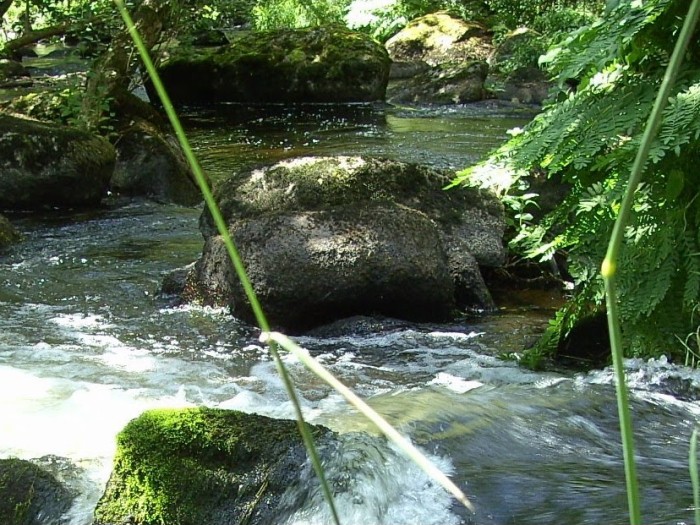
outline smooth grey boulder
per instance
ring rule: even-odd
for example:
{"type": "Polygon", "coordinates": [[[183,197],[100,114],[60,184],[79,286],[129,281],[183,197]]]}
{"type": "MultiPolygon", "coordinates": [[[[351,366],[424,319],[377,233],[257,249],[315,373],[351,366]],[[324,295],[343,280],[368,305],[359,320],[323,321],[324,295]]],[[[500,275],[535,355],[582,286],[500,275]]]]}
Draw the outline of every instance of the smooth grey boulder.
{"type": "Polygon", "coordinates": [[[169,51],[169,55],[159,68],[160,75],[172,100],[177,104],[206,104],[222,102],[367,102],[384,100],[391,61],[384,47],[363,33],[354,32],[338,26],[237,33],[230,44],[214,48],[181,47],[169,51]]]}
{"type": "MultiPolygon", "coordinates": [[[[341,156],[337,157],[303,157],[236,174],[218,186],[214,193],[263,307],[273,325],[291,331],[301,331],[348,316],[377,314],[417,321],[446,321],[456,308],[492,309],[493,303],[478,266],[500,266],[506,257],[502,239],[505,226],[503,207],[494,195],[468,188],[442,189],[451,181],[451,172],[391,160],[341,156]]],[[[206,240],[203,255],[189,274],[183,295],[185,300],[229,306],[237,317],[252,322],[252,310],[237,279],[220,236],[215,231],[210,217],[205,211],[199,224],[206,240]]]]}
{"type": "Polygon", "coordinates": [[[115,162],[115,150],[107,140],[69,127],[23,119],[0,113],[0,209],[11,210],[37,210],[49,208],[68,208],[98,205],[106,193],[115,162]]]}

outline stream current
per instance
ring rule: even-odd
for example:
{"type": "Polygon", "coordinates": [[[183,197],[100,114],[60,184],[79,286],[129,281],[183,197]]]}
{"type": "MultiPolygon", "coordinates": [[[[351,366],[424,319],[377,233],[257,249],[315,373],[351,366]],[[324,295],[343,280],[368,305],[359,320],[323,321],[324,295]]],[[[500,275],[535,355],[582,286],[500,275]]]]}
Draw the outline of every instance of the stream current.
{"type": "MultiPolygon", "coordinates": [[[[70,486],[78,497],[61,525],[88,525],[110,472],[117,433],[130,419],[153,407],[215,406],[292,419],[293,412],[267,351],[257,341],[257,333],[222,310],[194,307],[173,307],[154,295],[165,272],[193,261],[201,253],[202,239],[196,224],[201,210],[142,202],[107,205],[98,211],[12,218],[26,239],[0,258],[0,456],[37,460],[70,486]]],[[[441,325],[400,325],[354,337],[302,337],[297,340],[442,466],[471,498],[478,512],[471,517],[390,446],[378,448],[351,431],[375,431],[341,399],[290,356],[285,358],[298,386],[307,419],[347,435],[346,454],[327,467],[348,474],[354,485],[349,497],[338,502],[343,523],[351,525],[564,524],[627,524],[625,485],[611,370],[578,374],[530,372],[496,356],[521,349],[545,324],[552,310],[511,306],[496,315],[441,325]]],[[[239,166],[306,154],[356,154],[381,155],[453,168],[466,167],[504,139],[506,129],[523,124],[526,118],[486,106],[445,110],[384,108],[371,106],[246,108],[230,106],[211,113],[186,113],[184,118],[201,160],[214,181],[239,166]]],[[[700,412],[695,393],[700,374],[662,361],[627,361],[645,524],[673,525],[692,522],[692,499],[687,466],[689,436],[700,412]]],[[[323,504],[312,496],[288,522],[296,525],[331,523],[323,504]]]]}

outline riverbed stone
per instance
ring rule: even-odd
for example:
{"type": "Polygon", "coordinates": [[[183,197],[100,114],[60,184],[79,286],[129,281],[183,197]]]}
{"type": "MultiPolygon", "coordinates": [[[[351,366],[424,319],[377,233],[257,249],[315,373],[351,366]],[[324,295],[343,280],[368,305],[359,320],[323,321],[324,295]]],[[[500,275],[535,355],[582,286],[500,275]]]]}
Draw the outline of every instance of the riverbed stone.
{"type": "Polygon", "coordinates": [[[114,166],[115,150],[107,140],[76,129],[58,125],[41,123],[0,113],[0,209],[11,210],[37,210],[51,208],[66,208],[85,207],[97,205],[105,195],[114,166]]]}
{"type": "Polygon", "coordinates": [[[7,218],[0,214],[0,250],[6,248],[20,239],[20,235],[7,218]]]}
{"type": "MultiPolygon", "coordinates": [[[[351,315],[377,314],[417,321],[446,321],[456,308],[492,309],[493,303],[481,275],[479,266],[501,266],[506,255],[502,240],[505,224],[502,204],[492,194],[466,188],[444,191],[452,176],[450,171],[385,159],[340,156],[336,157],[302,157],[235,174],[217,187],[215,196],[241,254],[252,283],[272,324],[290,331],[301,331],[351,315]]],[[[204,212],[200,227],[206,239],[203,254],[189,275],[184,299],[231,307],[233,314],[246,321],[253,321],[252,311],[209,215],[204,212]]]]}
{"type": "Polygon", "coordinates": [[[70,508],[74,495],[52,475],[41,467],[29,461],[13,458],[0,459],[0,513],[3,525],[60,525],[66,522],[62,518],[63,514],[70,508]]]}
{"type": "Polygon", "coordinates": [[[284,29],[260,32],[239,31],[228,45],[212,48],[181,47],[170,51],[169,56],[160,67],[159,72],[172,100],[179,104],[205,104],[219,102],[365,102],[383,100],[388,79],[390,60],[384,47],[363,33],[354,32],[338,26],[298,29],[284,29]]]}
{"type": "Polygon", "coordinates": [[[110,189],[117,194],[132,196],[143,196],[162,203],[171,203],[192,206],[199,204],[203,199],[189,166],[175,137],[161,130],[143,119],[134,119],[131,124],[119,132],[119,138],[115,141],[116,155],[116,164],[110,182],[110,189]]]}
{"type": "Polygon", "coordinates": [[[0,88],[6,88],[31,86],[32,82],[29,71],[22,65],[21,61],[10,60],[5,58],[0,58],[0,88]]]}
{"type": "Polygon", "coordinates": [[[552,85],[546,74],[539,66],[539,59],[547,50],[547,39],[540,33],[526,27],[521,27],[506,34],[494,51],[489,60],[491,67],[488,83],[497,89],[491,89],[491,95],[498,99],[527,104],[542,105],[548,97],[552,85]]]}
{"type": "MultiPolygon", "coordinates": [[[[117,449],[112,472],[105,491],[95,510],[95,525],[149,525],[159,523],[185,525],[255,525],[283,523],[286,515],[293,507],[287,508],[280,501],[287,488],[297,480],[306,461],[306,452],[295,421],[273,419],[264,416],[214,408],[151,409],[129,423],[117,436],[117,449]]],[[[334,434],[324,427],[308,425],[318,445],[322,447],[334,434]]]]}
{"type": "Polygon", "coordinates": [[[493,51],[492,34],[483,24],[461,20],[441,11],[420,17],[412,21],[402,30],[387,41],[386,47],[392,60],[391,81],[387,90],[387,100],[391,102],[457,104],[482,100],[485,95],[484,84],[489,68],[487,61],[493,51]]]}

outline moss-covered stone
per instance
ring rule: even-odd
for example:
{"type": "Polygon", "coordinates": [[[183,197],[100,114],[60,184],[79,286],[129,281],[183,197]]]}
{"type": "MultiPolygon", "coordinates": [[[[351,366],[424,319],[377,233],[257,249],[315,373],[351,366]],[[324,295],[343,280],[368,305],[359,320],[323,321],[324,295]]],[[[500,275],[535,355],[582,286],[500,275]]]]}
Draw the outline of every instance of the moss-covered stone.
{"type": "Polygon", "coordinates": [[[444,12],[437,12],[420,17],[414,20],[387,42],[386,46],[393,62],[392,71],[392,80],[387,91],[387,100],[392,102],[419,103],[455,104],[477,101],[485,98],[484,83],[489,68],[487,62],[493,51],[491,32],[483,25],[455,18],[444,12]]]}
{"type": "MultiPolygon", "coordinates": [[[[454,175],[448,171],[386,159],[341,156],[335,157],[302,157],[236,174],[216,188],[215,196],[237,244],[255,291],[274,326],[299,332],[346,316],[380,314],[416,321],[447,321],[455,308],[493,308],[493,304],[480,273],[479,266],[501,266],[505,256],[502,238],[505,225],[502,204],[491,194],[468,188],[444,189],[454,175]]],[[[233,314],[249,322],[254,318],[220,237],[215,233],[211,217],[205,211],[200,226],[207,240],[201,257],[185,283],[185,299],[232,307],[233,314]]]]}
{"type": "Polygon", "coordinates": [[[115,153],[113,146],[105,139],[68,127],[47,124],[0,114],[0,209],[21,210],[34,210],[48,208],[83,207],[98,204],[105,194],[114,167],[115,153]]]}
{"type": "MultiPolygon", "coordinates": [[[[305,460],[305,451],[295,422],[275,419],[233,411],[206,408],[150,410],[129,423],[118,436],[114,468],[105,492],[95,511],[95,525],[119,525],[123,523],[138,525],[225,525],[274,523],[284,521],[285,509],[278,506],[280,496],[298,475],[298,470],[305,460]]],[[[313,426],[312,430],[317,439],[332,435],[328,429],[313,426]]]]}
{"type": "Polygon", "coordinates": [[[117,153],[115,169],[110,182],[111,189],[114,193],[131,196],[143,196],[162,203],[172,203],[190,206],[198,205],[203,199],[182,151],[175,137],[160,130],[143,119],[133,118],[130,126],[120,131],[119,137],[115,143],[117,153]]]}
{"type": "MultiPolygon", "coordinates": [[[[270,166],[232,176],[216,188],[215,196],[225,219],[230,221],[274,213],[308,210],[326,210],[335,206],[344,206],[354,204],[385,203],[398,204],[419,210],[446,227],[457,224],[468,207],[480,206],[488,213],[498,215],[502,214],[502,206],[495,198],[489,199],[475,190],[463,188],[450,191],[443,190],[454,178],[451,172],[417,164],[384,159],[343,156],[331,157],[301,157],[276,163],[270,166]]],[[[205,211],[202,229],[205,235],[213,233],[214,228],[210,218],[205,211]]]]}
{"type": "Polygon", "coordinates": [[[69,508],[73,498],[70,492],[57,481],[54,476],[44,470],[40,467],[28,461],[12,458],[0,460],[0,515],[3,525],[57,525],[65,522],[60,518],[69,508]]]}
{"type": "Polygon", "coordinates": [[[20,239],[20,235],[5,216],[0,215],[0,250],[5,248],[16,242],[20,239]]]}
{"type": "Polygon", "coordinates": [[[357,102],[383,100],[388,79],[390,60],[385,49],[366,35],[339,27],[316,28],[240,33],[231,44],[214,49],[184,48],[174,50],[169,59],[160,67],[160,74],[172,99],[178,103],[207,103],[224,101],[243,102],[357,102]]]}
{"type": "Polygon", "coordinates": [[[4,59],[0,58],[0,87],[6,88],[11,87],[32,85],[29,73],[19,61],[4,59]]]}

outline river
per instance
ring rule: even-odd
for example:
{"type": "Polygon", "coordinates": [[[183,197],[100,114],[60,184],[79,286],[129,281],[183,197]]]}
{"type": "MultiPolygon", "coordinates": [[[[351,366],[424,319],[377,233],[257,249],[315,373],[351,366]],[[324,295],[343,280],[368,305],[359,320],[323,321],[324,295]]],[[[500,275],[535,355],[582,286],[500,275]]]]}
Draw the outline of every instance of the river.
{"type": "MultiPolygon", "coordinates": [[[[78,495],[63,525],[88,525],[110,471],[117,432],[132,418],[151,407],[215,406],[289,418],[293,413],[267,351],[257,342],[257,333],[222,310],[197,307],[175,307],[155,295],[164,272],[194,261],[203,247],[197,224],[201,210],[142,202],[108,202],[100,211],[12,217],[26,239],[0,258],[0,457],[14,456],[40,461],[78,495]]],[[[343,523],[368,525],[533,524],[622,524],[628,522],[614,390],[610,369],[582,374],[527,371],[497,356],[520,349],[545,325],[551,309],[514,305],[492,316],[458,320],[449,325],[400,325],[354,337],[301,337],[298,341],[430,455],[450,474],[472,499],[478,513],[471,517],[390,447],[369,450],[360,436],[351,445],[361,452],[330,466],[351,473],[356,487],[353,499],[339,502],[343,523]],[[376,458],[375,464],[356,458],[376,458]]],[[[504,138],[506,129],[524,124],[526,117],[487,105],[448,109],[392,108],[360,105],[259,108],[226,106],[206,112],[185,112],[185,122],[201,160],[214,181],[240,166],[305,154],[357,153],[388,156],[457,169],[475,161],[504,138]]],[[[692,500],[687,469],[688,441],[699,412],[694,393],[700,380],[699,373],[661,361],[628,361],[645,524],[673,525],[692,522],[692,500]]],[[[342,432],[373,431],[369,424],[289,355],[285,359],[298,385],[307,419],[342,432]]],[[[323,505],[312,499],[290,520],[297,525],[329,523],[323,505]]]]}

